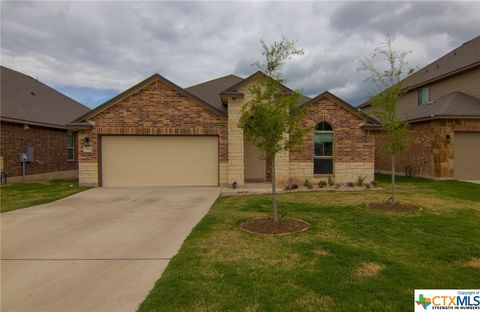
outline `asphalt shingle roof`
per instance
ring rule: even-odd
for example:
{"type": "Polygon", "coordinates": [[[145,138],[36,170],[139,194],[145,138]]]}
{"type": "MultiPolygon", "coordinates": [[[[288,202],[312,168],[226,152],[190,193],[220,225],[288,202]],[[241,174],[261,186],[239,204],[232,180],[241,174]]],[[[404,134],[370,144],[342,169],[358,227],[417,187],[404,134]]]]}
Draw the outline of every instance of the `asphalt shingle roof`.
{"type": "Polygon", "coordinates": [[[67,123],[90,110],[89,108],[59,92],[37,80],[31,77],[0,65],[1,96],[0,111],[0,116],[2,120],[21,121],[29,122],[64,128],[67,123]]]}
{"type": "Polygon", "coordinates": [[[441,117],[454,117],[476,116],[480,117],[480,99],[461,92],[453,92],[423,105],[417,105],[414,110],[405,106],[399,106],[398,117],[403,120],[408,120],[410,121],[422,119],[431,119],[441,117]]]}
{"type": "Polygon", "coordinates": [[[221,92],[243,80],[243,78],[233,75],[227,75],[192,86],[186,88],[184,89],[218,109],[226,113],[228,109],[222,104],[220,94],[221,92]]]}

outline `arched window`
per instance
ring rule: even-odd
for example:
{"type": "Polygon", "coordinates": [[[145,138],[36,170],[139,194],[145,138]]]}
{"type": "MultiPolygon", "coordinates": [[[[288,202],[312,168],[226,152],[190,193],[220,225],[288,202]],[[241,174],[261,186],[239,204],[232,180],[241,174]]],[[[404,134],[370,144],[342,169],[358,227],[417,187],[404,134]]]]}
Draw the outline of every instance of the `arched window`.
{"type": "Polygon", "coordinates": [[[329,123],[325,122],[320,122],[315,126],[314,131],[314,174],[333,174],[333,128],[329,123]]]}

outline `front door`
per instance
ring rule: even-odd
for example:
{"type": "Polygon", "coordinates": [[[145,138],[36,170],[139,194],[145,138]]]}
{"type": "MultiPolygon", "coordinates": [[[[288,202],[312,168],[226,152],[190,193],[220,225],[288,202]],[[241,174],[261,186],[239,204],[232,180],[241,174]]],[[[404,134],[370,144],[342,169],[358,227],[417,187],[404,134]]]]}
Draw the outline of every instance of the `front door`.
{"type": "Polygon", "coordinates": [[[262,156],[261,151],[253,144],[245,140],[244,153],[244,175],[246,181],[266,181],[266,160],[262,156]]]}

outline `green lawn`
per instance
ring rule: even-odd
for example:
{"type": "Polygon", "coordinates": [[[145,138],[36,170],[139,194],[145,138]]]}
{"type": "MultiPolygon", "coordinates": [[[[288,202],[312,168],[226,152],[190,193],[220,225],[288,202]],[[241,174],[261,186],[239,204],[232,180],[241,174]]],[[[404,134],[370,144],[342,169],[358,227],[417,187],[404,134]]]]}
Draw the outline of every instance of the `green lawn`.
{"type": "Polygon", "coordinates": [[[80,187],[77,181],[73,180],[54,180],[44,183],[22,183],[3,185],[0,187],[1,207],[1,213],[21,208],[29,207],[54,201],[88,189],[87,187],[80,187]]]}
{"type": "MultiPolygon", "coordinates": [[[[387,191],[365,192],[311,192],[284,194],[280,196],[280,211],[286,211],[289,216],[301,218],[312,224],[308,231],[296,235],[282,236],[258,236],[239,231],[238,226],[244,220],[269,213],[269,196],[220,197],[204,219],[196,226],[140,308],[142,311],[413,311],[413,292],[415,288],[478,288],[480,279],[480,185],[456,181],[433,181],[425,179],[399,177],[399,202],[419,205],[423,209],[415,213],[385,213],[368,208],[366,203],[388,199],[387,191]]],[[[378,180],[383,187],[389,187],[387,176],[378,176],[378,180]]]]}

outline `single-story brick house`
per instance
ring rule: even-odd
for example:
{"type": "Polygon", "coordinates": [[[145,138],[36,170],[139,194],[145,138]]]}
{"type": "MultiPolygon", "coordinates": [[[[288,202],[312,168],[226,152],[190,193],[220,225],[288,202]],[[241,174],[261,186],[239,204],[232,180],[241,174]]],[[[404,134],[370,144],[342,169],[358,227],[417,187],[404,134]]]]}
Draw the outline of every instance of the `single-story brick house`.
{"type": "MultiPolygon", "coordinates": [[[[242,106],[250,97],[249,88],[262,73],[258,72],[246,78],[230,75],[212,80],[184,89],[158,74],[153,75],[70,123],[68,127],[78,131],[79,159],[79,179],[81,184],[97,186],[191,185],[227,185],[235,182],[240,186],[249,181],[268,181],[270,177],[269,161],[264,159],[258,149],[244,139],[243,131],[238,125],[242,106]]],[[[337,182],[353,181],[360,175],[372,181],[374,177],[374,137],[371,132],[376,126],[375,121],[331,93],[324,92],[313,98],[301,97],[299,104],[306,109],[301,125],[309,130],[302,145],[294,150],[278,153],[276,161],[277,176],[280,184],[291,178],[301,181],[306,178],[318,179],[333,176],[337,182]]],[[[287,86],[282,86],[285,92],[291,91],[287,86]]]]}
{"type": "Polygon", "coordinates": [[[75,141],[74,132],[67,130],[66,124],[75,118],[88,112],[90,109],[46,85],[34,78],[0,65],[1,89],[0,134],[0,171],[8,176],[7,182],[20,182],[23,169],[20,160],[20,154],[29,149],[33,154],[29,162],[25,163],[25,181],[59,178],[76,178],[78,174],[77,151],[75,141]]]}
{"type": "MultiPolygon", "coordinates": [[[[396,165],[397,173],[436,178],[452,178],[466,180],[480,180],[480,35],[436,60],[408,77],[402,82],[406,92],[399,100],[398,107],[398,117],[410,124],[412,144],[399,155],[396,165]]],[[[379,131],[376,140],[377,149],[375,160],[376,172],[390,172],[391,165],[389,157],[379,152],[383,141],[382,135],[379,131]]],[[[368,101],[358,107],[364,112],[368,114],[372,111],[368,101]]]]}

